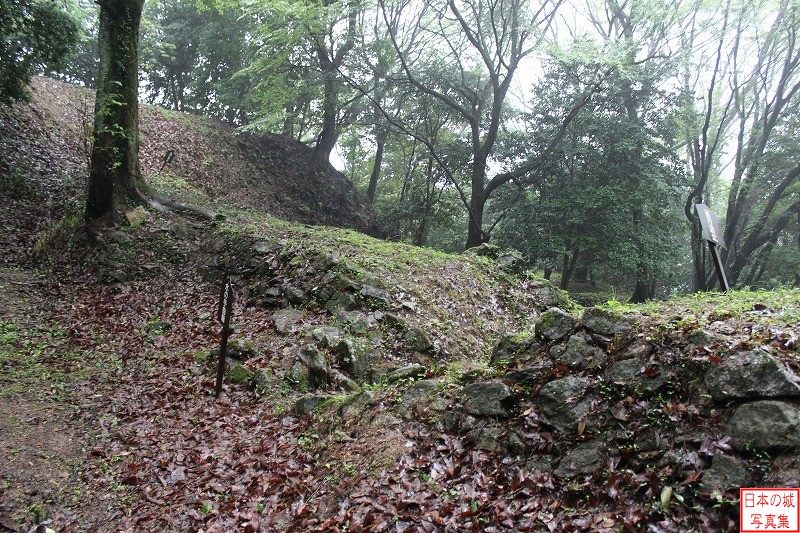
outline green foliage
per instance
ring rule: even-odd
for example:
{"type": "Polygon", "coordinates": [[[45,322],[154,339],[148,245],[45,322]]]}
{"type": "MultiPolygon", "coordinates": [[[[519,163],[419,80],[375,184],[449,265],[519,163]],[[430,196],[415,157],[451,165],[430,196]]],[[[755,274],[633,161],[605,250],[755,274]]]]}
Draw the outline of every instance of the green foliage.
{"type": "Polygon", "coordinates": [[[68,351],[56,347],[67,333],[46,323],[34,333],[28,328],[11,321],[0,323],[0,380],[4,385],[0,391],[0,398],[35,389],[42,398],[59,398],[64,394],[70,379],[83,371],[70,374],[69,368],[82,362],[84,357],[81,353],[68,351]],[[35,386],[45,383],[45,387],[35,386]]]}
{"type": "MultiPolygon", "coordinates": [[[[247,96],[254,104],[255,119],[248,124],[249,128],[273,132],[280,132],[304,141],[313,141],[323,126],[327,114],[336,115],[337,130],[346,119],[345,114],[358,114],[358,99],[342,78],[338,71],[355,42],[355,28],[362,5],[345,0],[328,0],[321,2],[302,0],[282,0],[277,2],[251,3],[246,5],[241,20],[253,20],[252,37],[259,47],[238,76],[248,80],[247,96]]],[[[235,1],[218,0],[215,4],[228,9],[237,5],[235,1]]]]}
{"type": "Polygon", "coordinates": [[[46,509],[40,504],[31,504],[27,509],[27,514],[29,515],[31,523],[35,524],[39,524],[45,519],[46,515],[46,509]]]}
{"type": "Polygon", "coordinates": [[[27,177],[23,170],[17,167],[6,169],[4,162],[0,162],[0,192],[10,197],[29,197],[35,195],[35,187],[27,177]]]}
{"type": "Polygon", "coordinates": [[[0,344],[10,344],[16,342],[19,338],[19,333],[17,330],[17,325],[13,323],[0,323],[0,344]]]}
{"type": "Polygon", "coordinates": [[[56,3],[48,0],[0,0],[0,103],[7,104],[13,100],[27,98],[26,87],[32,75],[58,69],[74,46],[78,35],[78,26],[74,19],[56,3]]]}
{"type": "Polygon", "coordinates": [[[61,218],[44,224],[34,237],[34,242],[29,251],[30,256],[46,264],[52,264],[63,259],[63,254],[68,253],[83,234],[85,230],[81,213],[73,208],[61,218]]]}
{"type": "Polygon", "coordinates": [[[253,111],[245,97],[249,82],[237,73],[248,65],[252,58],[253,46],[247,35],[252,29],[252,17],[243,16],[241,9],[229,5],[224,11],[202,8],[193,0],[171,0],[163,2],[147,3],[143,17],[140,62],[145,78],[146,93],[150,102],[172,109],[210,116],[232,123],[244,123],[253,111]]]}
{"type": "MultiPolygon", "coordinates": [[[[433,155],[432,150],[451,161],[454,167],[463,164],[465,170],[471,154],[463,139],[445,127],[453,114],[431,98],[406,93],[394,87],[391,93],[408,117],[406,125],[428,139],[430,147],[391,128],[388,133],[380,173],[374,207],[383,225],[391,229],[401,240],[420,246],[429,246],[449,252],[463,251],[463,231],[467,218],[457,190],[453,187],[449,176],[439,165],[433,155]]],[[[365,140],[363,131],[356,129],[344,136],[341,145],[346,167],[345,171],[357,187],[366,192],[374,161],[369,152],[374,146],[369,137],[365,140]]],[[[466,173],[456,173],[457,177],[466,183],[466,173]]]]}
{"type": "MultiPolygon", "coordinates": [[[[536,174],[530,177],[525,190],[505,190],[493,208],[508,214],[496,233],[499,244],[520,249],[545,267],[558,271],[566,265],[590,267],[595,276],[634,281],[643,273],[665,279],[678,254],[681,194],[683,189],[680,167],[671,152],[666,149],[674,134],[666,112],[671,106],[671,96],[658,89],[659,72],[651,68],[629,68],[624,73],[616,72],[606,76],[606,91],[595,97],[570,124],[553,154],[536,174]],[[629,78],[635,74],[637,78],[634,86],[629,78]]],[[[533,150],[544,150],[552,135],[542,124],[553,130],[560,126],[558,117],[568,112],[576,98],[586,90],[583,80],[592,79],[592,73],[608,66],[594,63],[553,61],[536,91],[537,99],[533,112],[527,118],[532,133],[505,139],[506,152],[510,158],[528,138],[534,138],[533,150]]]]}
{"type": "Polygon", "coordinates": [[[77,23],[77,31],[76,42],[71,53],[67,57],[64,63],[53,75],[68,82],[90,87],[95,87],[99,70],[98,29],[98,22],[99,4],[93,0],[66,0],[65,3],[67,11],[77,23]]]}

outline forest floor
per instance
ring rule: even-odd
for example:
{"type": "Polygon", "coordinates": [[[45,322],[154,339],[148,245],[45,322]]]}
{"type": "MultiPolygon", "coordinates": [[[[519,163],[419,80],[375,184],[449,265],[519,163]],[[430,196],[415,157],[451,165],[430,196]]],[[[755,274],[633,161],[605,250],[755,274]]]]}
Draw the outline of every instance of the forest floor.
{"type": "MultiPolygon", "coordinates": [[[[701,485],[715,455],[734,454],[723,429],[726,407],[712,404],[698,374],[741,349],[771,352],[796,374],[800,296],[796,291],[701,296],[623,309],[636,324],[625,345],[596,335],[611,361],[638,350],[647,363],[642,378],[674,377],[641,397],[604,382],[597,368],[577,370],[548,362],[552,343],[540,345],[527,361],[494,362],[499,341],[524,339],[532,320],[553,304],[577,315],[584,311],[544,282],[502,270],[493,260],[469,254],[454,256],[376,240],[352,231],[295,224],[267,216],[276,213],[299,222],[324,222],[369,229],[369,215],[358,212],[358,198],[342,220],[333,220],[337,206],[323,208],[321,221],[313,219],[322,198],[307,193],[301,170],[322,180],[301,152],[292,152],[297,172],[288,182],[290,201],[281,208],[280,174],[254,185],[260,164],[267,175],[287,165],[276,150],[261,149],[259,161],[239,162],[231,151],[211,152],[239,141],[205,122],[152,109],[145,112],[145,166],[155,169],[161,150],[182,138],[187,155],[180,168],[148,173],[149,181],[179,199],[197,202],[227,215],[225,221],[210,221],[147,210],[142,219],[108,229],[100,245],[88,244],[80,219],[83,163],[78,129],[69,130],[81,100],[55,82],[41,82],[33,105],[0,115],[0,336],[0,531],[382,531],[736,531],[738,491],[701,485]],[[371,370],[380,376],[350,390],[332,380],[316,392],[288,378],[299,353],[315,344],[334,361],[332,372],[354,367],[336,352],[348,344],[370,346],[383,358],[371,370]],[[538,394],[545,384],[574,375],[601,388],[589,421],[565,436],[541,419],[538,394]],[[216,312],[221,274],[233,272],[237,282],[233,339],[252,350],[242,382],[229,375],[220,398],[214,398],[214,360],[208,354],[221,341],[216,312]],[[517,402],[507,411],[475,421],[469,433],[445,428],[448,415],[462,410],[462,395],[469,384],[510,383],[517,402]],[[612,453],[575,476],[556,476],[554,467],[575,449],[600,443],[606,433],[612,453]],[[314,302],[331,286],[361,305],[345,313],[314,302]],[[402,370],[418,364],[425,379],[390,381],[385,370],[402,370]],[[426,331],[432,345],[408,349],[409,331],[426,331]],[[296,400],[322,399],[311,415],[296,415],[296,400]],[[410,396],[422,384],[437,391],[423,406],[410,396]],[[526,373],[535,383],[513,384],[508,377],[526,373]],[[288,305],[288,297],[306,302],[288,305]]],[[[794,451],[775,457],[749,449],[738,458],[757,482],[799,483],[798,459],[794,451]]]]}
{"type": "MultiPolygon", "coordinates": [[[[20,524],[41,522],[45,517],[47,504],[68,487],[70,474],[82,455],[86,431],[74,420],[74,414],[60,402],[52,399],[52,383],[43,376],[25,384],[3,381],[3,388],[0,394],[0,489],[0,528],[15,531],[20,524]]],[[[35,342],[33,338],[21,339],[37,324],[32,317],[41,306],[41,302],[30,302],[35,297],[37,281],[29,272],[6,266],[0,269],[0,316],[4,317],[2,324],[3,376],[14,373],[16,368],[25,367],[31,363],[23,350],[11,350],[20,343],[35,342]]]]}

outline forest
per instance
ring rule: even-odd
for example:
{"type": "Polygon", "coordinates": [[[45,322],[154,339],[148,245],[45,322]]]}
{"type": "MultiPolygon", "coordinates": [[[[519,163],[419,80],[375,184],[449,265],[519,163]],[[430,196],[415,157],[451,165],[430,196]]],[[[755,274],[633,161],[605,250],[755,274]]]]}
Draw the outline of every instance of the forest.
{"type": "MultiPolygon", "coordinates": [[[[390,234],[398,240],[454,253],[486,242],[520,250],[530,264],[568,290],[571,282],[632,294],[632,301],[712,289],[717,284],[694,205],[705,202],[720,218],[727,247],[720,252],[732,286],[762,288],[797,286],[800,281],[800,203],[795,142],[800,60],[797,6],[790,1],[575,1],[368,2],[348,0],[257,2],[159,0],[145,3],[141,18],[138,71],[141,100],[175,110],[217,118],[247,131],[265,131],[289,136],[310,145],[321,160],[333,162],[367,197],[390,234]]],[[[98,76],[98,6],[87,0],[70,0],[58,9],[76,28],[58,46],[70,48],[57,67],[40,60],[39,67],[62,79],[93,88],[98,76]]]]}
{"type": "Polygon", "coordinates": [[[796,0],[0,0],[0,532],[285,532],[725,532],[800,529],[800,153],[797,144],[800,113],[800,14],[796,0]]]}

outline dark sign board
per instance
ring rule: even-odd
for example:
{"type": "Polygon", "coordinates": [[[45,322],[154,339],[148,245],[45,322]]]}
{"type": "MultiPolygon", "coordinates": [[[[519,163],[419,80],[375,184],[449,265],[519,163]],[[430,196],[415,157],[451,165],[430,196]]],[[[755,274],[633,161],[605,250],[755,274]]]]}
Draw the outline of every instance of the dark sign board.
{"type": "Polygon", "coordinates": [[[172,150],[168,150],[165,154],[162,159],[162,165],[160,169],[159,168],[159,172],[162,171],[165,166],[173,161],[175,156],[175,152],[172,150]]]}
{"type": "Polygon", "coordinates": [[[227,279],[221,290],[218,306],[217,320],[224,324],[230,313],[233,295],[233,285],[230,279],[227,279]]]}
{"type": "Polygon", "coordinates": [[[696,211],[699,218],[703,233],[705,239],[723,248],[727,248],[722,231],[716,216],[706,204],[695,204],[696,211]]]}
{"type": "Polygon", "coordinates": [[[721,287],[725,291],[731,290],[725,271],[724,266],[717,247],[727,248],[724,239],[723,234],[716,216],[706,205],[702,204],[694,204],[700,221],[704,237],[707,241],[712,259],[721,287]]]}

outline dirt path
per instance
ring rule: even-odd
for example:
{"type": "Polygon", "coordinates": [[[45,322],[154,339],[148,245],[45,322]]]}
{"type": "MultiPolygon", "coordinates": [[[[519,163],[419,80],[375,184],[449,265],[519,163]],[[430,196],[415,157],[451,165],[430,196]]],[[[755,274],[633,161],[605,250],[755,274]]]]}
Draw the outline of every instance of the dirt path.
{"type": "Polygon", "coordinates": [[[35,524],[44,524],[61,531],[53,519],[55,515],[67,516],[81,499],[82,490],[76,480],[77,467],[85,454],[87,432],[78,418],[64,402],[63,381],[57,380],[47,371],[45,358],[56,353],[48,353],[46,325],[37,321],[39,305],[36,288],[40,280],[35,274],[12,267],[1,267],[0,272],[0,531],[29,531],[35,524]]]}

